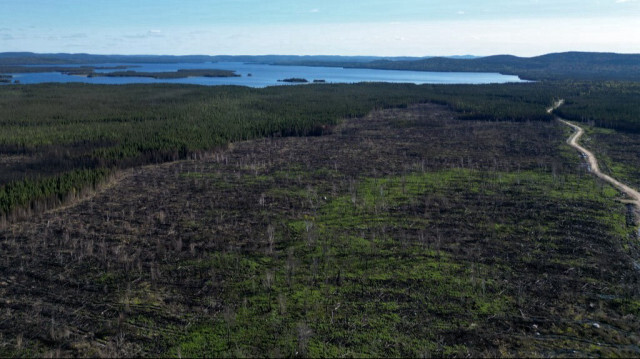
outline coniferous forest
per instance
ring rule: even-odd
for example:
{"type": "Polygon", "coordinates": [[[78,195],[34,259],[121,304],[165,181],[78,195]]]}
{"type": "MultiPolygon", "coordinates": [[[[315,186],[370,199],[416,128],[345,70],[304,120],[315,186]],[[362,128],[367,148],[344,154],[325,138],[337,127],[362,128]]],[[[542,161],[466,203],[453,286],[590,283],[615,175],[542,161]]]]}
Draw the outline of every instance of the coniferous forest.
{"type": "Polygon", "coordinates": [[[464,119],[496,121],[549,121],[553,118],[545,110],[558,98],[566,99],[566,104],[557,113],[571,120],[591,123],[597,126],[633,133],[640,132],[640,109],[635,101],[640,95],[640,86],[634,83],[618,82],[559,82],[503,85],[430,85],[386,84],[324,85],[254,89],[238,87],[207,87],[172,85],[148,85],[106,86],[46,84],[33,86],[0,86],[0,124],[3,130],[0,136],[0,150],[3,155],[0,196],[0,210],[5,217],[19,207],[36,207],[38,202],[64,198],[71,189],[78,190],[85,185],[93,186],[115,169],[187,158],[227,146],[230,142],[265,137],[322,135],[343,119],[361,117],[375,109],[406,107],[412,104],[429,102],[446,105],[464,119]],[[13,158],[27,159],[19,162],[13,158]]]}
{"type": "Polygon", "coordinates": [[[233,86],[40,84],[0,85],[0,356],[21,357],[48,356],[295,357],[640,356],[640,285],[637,211],[615,188],[593,176],[581,155],[565,142],[572,130],[554,119],[557,115],[580,124],[587,131],[582,143],[596,154],[604,171],[630,185],[640,186],[640,83],[573,79],[497,85],[423,85],[376,83],[279,86],[260,89],[233,86]],[[547,111],[562,98],[565,103],[553,112],[547,111]]]}

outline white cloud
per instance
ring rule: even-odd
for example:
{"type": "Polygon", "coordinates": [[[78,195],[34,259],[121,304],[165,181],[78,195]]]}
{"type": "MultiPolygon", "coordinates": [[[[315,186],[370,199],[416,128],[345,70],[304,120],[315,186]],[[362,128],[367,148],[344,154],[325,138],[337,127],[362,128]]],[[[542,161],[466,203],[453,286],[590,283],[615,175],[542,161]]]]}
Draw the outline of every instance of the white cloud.
{"type": "Polygon", "coordinates": [[[116,31],[112,29],[87,33],[86,37],[65,40],[64,36],[74,35],[74,31],[53,30],[46,36],[59,37],[56,41],[49,41],[35,32],[29,30],[0,34],[0,47],[5,51],[68,52],[77,51],[98,53],[145,54],[327,54],[354,55],[413,56],[471,54],[484,55],[507,53],[524,56],[573,50],[582,51],[605,51],[629,53],[640,53],[640,28],[635,17],[601,19],[525,19],[505,21],[494,20],[417,22],[407,23],[397,22],[326,24],[252,25],[216,25],[185,28],[169,27],[160,29],[128,28],[116,31]]]}
{"type": "Polygon", "coordinates": [[[132,39],[139,39],[160,38],[164,38],[165,36],[161,30],[149,30],[145,33],[131,33],[122,35],[123,38],[132,39]]]}
{"type": "Polygon", "coordinates": [[[640,29],[633,18],[611,19],[568,19],[538,20],[526,19],[506,21],[461,21],[416,22],[410,23],[376,23],[263,26],[219,28],[218,32],[238,35],[233,41],[214,36],[193,46],[208,44],[205,48],[197,47],[193,50],[181,49],[182,52],[257,54],[275,53],[286,54],[328,54],[397,56],[406,55],[418,56],[466,54],[487,55],[505,53],[527,56],[574,50],[585,51],[640,52],[640,29]]]}

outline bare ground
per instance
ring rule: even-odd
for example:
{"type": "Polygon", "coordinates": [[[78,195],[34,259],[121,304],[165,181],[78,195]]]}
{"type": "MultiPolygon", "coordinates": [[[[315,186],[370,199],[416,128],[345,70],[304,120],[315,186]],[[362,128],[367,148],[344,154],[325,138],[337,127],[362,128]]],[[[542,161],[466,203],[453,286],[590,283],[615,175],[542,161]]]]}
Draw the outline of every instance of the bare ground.
{"type": "MultiPolygon", "coordinates": [[[[215,252],[244,257],[265,256],[282,261],[296,237],[287,222],[316,215],[328,202],[348,194],[366,178],[384,178],[462,168],[474,171],[509,173],[540,171],[556,175],[579,173],[577,161],[562,153],[562,131],[557,123],[501,123],[460,121],[443,107],[422,105],[405,109],[378,111],[364,118],[346,121],[327,136],[276,138],[236,143],[227,150],[196,161],[183,161],[135,169],[119,183],[74,206],[34,217],[0,232],[0,328],[3,352],[16,355],[134,356],[167,353],[201,320],[221,317],[232,298],[236,298],[234,267],[222,268],[193,264],[207,262],[215,252]],[[270,243],[269,233],[279,233],[276,243],[270,243]]],[[[455,262],[470,263],[495,268],[486,273],[496,285],[514,310],[477,319],[474,326],[440,332],[438,341],[460,351],[447,355],[590,355],[596,353],[638,355],[638,318],[620,305],[619,298],[637,298],[638,293],[628,290],[639,282],[630,261],[621,258],[621,245],[603,228],[587,219],[609,209],[590,200],[555,201],[522,196],[516,183],[500,196],[473,193],[462,187],[424,198],[402,210],[431,219],[434,224],[419,231],[390,226],[364,233],[364,237],[380,235],[377,231],[417,240],[420,233],[455,262]],[[480,223],[488,221],[515,226],[512,234],[496,234],[480,223]],[[527,230],[527,223],[552,222],[552,234],[527,230]],[[605,319],[601,333],[591,324],[605,319]],[[566,218],[577,211],[587,217],[566,218]]],[[[278,355],[257,344],[243,343],[246,355],[278,355]]],[[[458,299],[461,319],[474,310],[468,300],[458,299]]],[[[431,313],[426,316],[433,322],[452,320],[450,313],[431,313]]],[[[416,354],[399,349],[386,354],[416,354]]]]}

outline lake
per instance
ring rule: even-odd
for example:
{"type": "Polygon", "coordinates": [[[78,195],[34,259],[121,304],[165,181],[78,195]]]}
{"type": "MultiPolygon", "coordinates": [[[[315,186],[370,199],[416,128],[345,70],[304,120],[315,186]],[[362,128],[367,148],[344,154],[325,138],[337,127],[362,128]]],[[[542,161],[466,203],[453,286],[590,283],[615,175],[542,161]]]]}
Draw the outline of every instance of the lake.
{"type": "MultiPolygon", "coordinates": [[[[141,77],[87,77],[68,75],[57,73],[31,73],[13,74],[13,80],[18,80],[22,84],[30,84],[50,82],[66,83],[71,82],[78,82],[96,84],[168,83],[206,85],[235,85],[259,88],[276,85],[290,85],[290,83],[277,82],[278,80],[290,78],[304,78],[310,81],[317,80],[324,80],[328,83],[385,82],[396,83],[437,84],[478,84],[520,82],[526,82],[517,76],[488,73],[427,72],[413,71],[362,69],[331,67],[286,66],[232,62],[224,62],[210,63],[178,63],[162,64],[116,63],[83,65],[97,67],[130,66],[129,70],[140,72],[170,72],[182,69],[214,69],[231,70],[241,75],[241,77],[211,78],[201,77],[194,77],[178,79],[157,79],[141,77]]],[[[95,70],[99,72],[121,71],[123,70],[95,70]]],[[[63,67],[77,67],[82,65],[68,65],[63,67]]]]}

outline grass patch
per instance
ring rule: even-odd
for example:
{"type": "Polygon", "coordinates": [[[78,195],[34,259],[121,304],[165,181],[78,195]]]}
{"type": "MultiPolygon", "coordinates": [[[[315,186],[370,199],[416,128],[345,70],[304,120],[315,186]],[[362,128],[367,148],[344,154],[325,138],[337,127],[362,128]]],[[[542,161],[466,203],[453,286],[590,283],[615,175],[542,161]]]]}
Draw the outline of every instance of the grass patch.
{"type": "MultiPolygon", "coordinates": [[[[588,261],[558,254],[567,244],[564,238],[566,222],[551,219],[551,213],[579,203],[588,204],[590,211],[573,213],[573,221],[596,221],[603,232],[618,239],[627,233],[623,213],[612,200],[618,195],[589,176],[573,175],[555,176],[547,172],[492,173],[461,168],[381,178],[366,178],[352,184],[347,193],[324,202],[314,213],[289,220],[285,227],[286,246],[250,260],[243,253],[218,255],[205,263],[218,270],[231,267],[235,277],[228,283],[225,307],[212,322],[195,326],[172,351],[185,356],[234,356],[261,353],[270,356],[409,356],[432,355],[453,356],[466,355],[470,350],[466,345],[448,343],[446,339],[453,335],[473,341],[485,330],[496,325],[492,318],[517,318],[526,305],[524,289],[516,285],[521,265],[540,266],[540,257],[551,257],[542,265],[589,270],[588,261]],[[522,207],[541,205],[538,219],[529,218],[529,209],[500,218],[471,218],[474,233],[484,233],[484,241],[506,240],[518,245],[523,240],[534,243],[535,251],[518,254],[514,259],[494,258],[488,266],[486,258],[463,256],[458,241],[448,235],[445,222],[459,221],[462,226],[472,225],[465,216],[477,216],[477,211],[462,207],[463,203],[478,203],[490,207],[490,200],[507,202],[517,197],[522,207]],[[442,237],[438,239],[437,228],[442,228],[442,237]],[[513,282],[503,279],[511,275],[513,282]]],[[[309,191],[294,188],[272,190],[269,194],[305,197],[309,191]]],[[[595,277],[590,280],[596,283],[601,279],[595,277]]]]}

